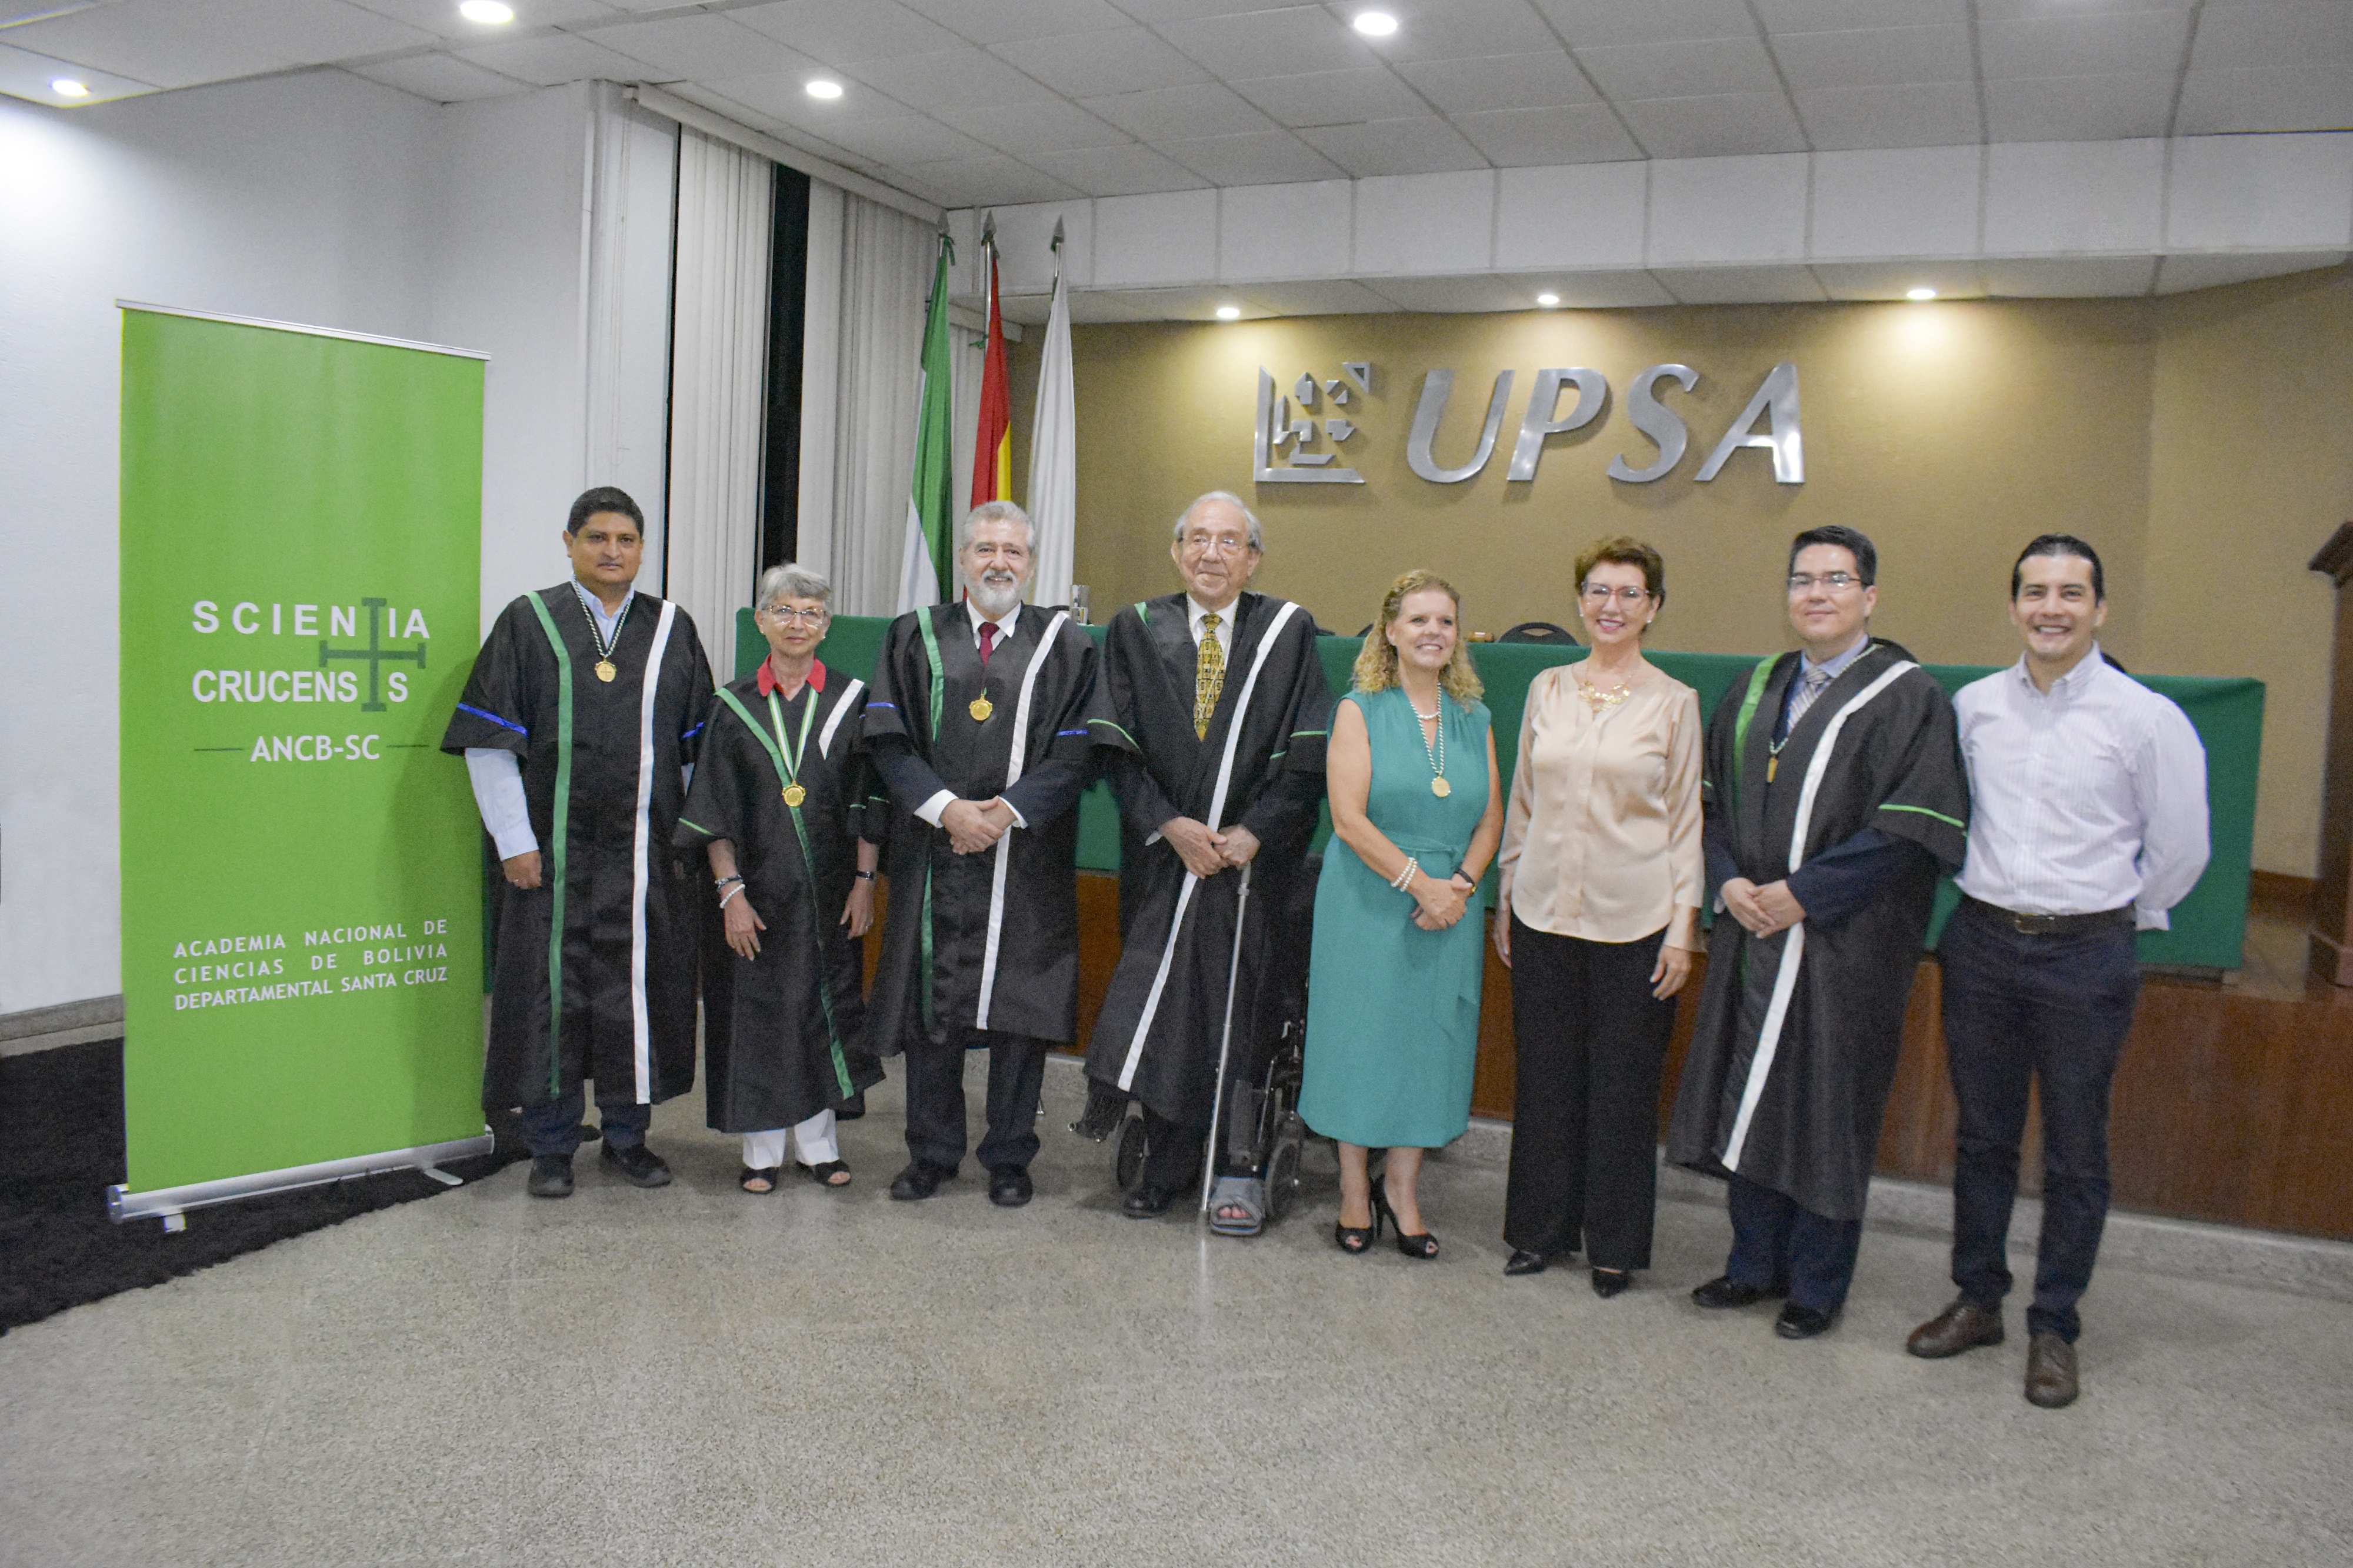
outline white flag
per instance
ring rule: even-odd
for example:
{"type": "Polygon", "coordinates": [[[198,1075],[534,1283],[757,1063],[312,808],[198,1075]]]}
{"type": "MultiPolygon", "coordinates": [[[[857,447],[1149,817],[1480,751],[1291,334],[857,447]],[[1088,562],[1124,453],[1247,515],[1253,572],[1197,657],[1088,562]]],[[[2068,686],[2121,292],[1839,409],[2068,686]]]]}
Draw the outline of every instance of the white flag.
{"type": "Polygon", "coordinates": [[[1071,311],[1067,288],[1058,270],[1041,362],[1030,449],[1029,512],[1035,543],[1034,602],[1042,605],[1069,604],[1075,567],[1075,431],[1071,311]]]}

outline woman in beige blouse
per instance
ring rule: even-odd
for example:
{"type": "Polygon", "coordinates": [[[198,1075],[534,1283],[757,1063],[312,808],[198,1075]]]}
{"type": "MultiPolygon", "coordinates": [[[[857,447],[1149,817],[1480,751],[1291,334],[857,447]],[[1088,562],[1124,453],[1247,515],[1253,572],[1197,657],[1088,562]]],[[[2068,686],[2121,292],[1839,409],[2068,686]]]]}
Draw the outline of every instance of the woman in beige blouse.
{"type": "Polygon", "coordinates": [[[1584,661],[1543,671],[1528,688],[1501,854],[1495,947],[1513,971],[1517,1082],[1505,1220],[1509,1276],[1534,1274],[1584,1247],[1596,1294],[1611,1298],[1627,1288],[1632,1270],[1649,1267],[1655,1201],[1656,1104],[1678,994],[1689,975],[1703,883],[1701,781],[1704,731],[1696,693],[1644,660],[1641,640],[1664,602],[1663,562],[1650,545],[1622,537],[1594,542],[1578,560],[1579,610],[1591,652],[1584,661]]]}

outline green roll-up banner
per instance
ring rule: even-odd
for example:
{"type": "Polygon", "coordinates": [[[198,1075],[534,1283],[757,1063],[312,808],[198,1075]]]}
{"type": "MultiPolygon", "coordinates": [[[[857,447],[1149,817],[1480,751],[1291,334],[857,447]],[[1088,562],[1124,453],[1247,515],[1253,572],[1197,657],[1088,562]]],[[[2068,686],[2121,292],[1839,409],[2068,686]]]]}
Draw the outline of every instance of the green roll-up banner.
{"type": "Polygon", "coordinates": [[[478,639],[483,358],[458,351],[125,303],[121,426],[120,788],[128,1184],[111,1194],[117,1218],[164,1215],[227,1198],[489,1150],[479,1093],[482,1047],[480,834],[464,771],[437,749],[478,639]]]}

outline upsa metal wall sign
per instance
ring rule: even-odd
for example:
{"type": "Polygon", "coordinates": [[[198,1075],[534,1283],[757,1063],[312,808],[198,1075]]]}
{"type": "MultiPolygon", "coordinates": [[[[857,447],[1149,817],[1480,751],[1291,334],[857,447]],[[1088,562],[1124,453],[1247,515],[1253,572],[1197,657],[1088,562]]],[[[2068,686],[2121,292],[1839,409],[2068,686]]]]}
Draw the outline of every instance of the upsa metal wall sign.
{"type": "MultiPolygon", "coordinates": [[[[1257,483],[1363,484],[1362,473],[1336,464],[1345,444],[1364,433],[1355,421],[1356,397],[1369,394],[1376,369],[1370,362],[1343,362],[1339,377],[1324,378],[1305,371],[1283,395],[1269,370],[1259,368],[1253,468],[1257,483]]],[[[1695,482],[1714,480],[1736,449],[1755,447],[1770,452],[1776,482],[1796,486],[1804,480],[1798,375],[1793,361],[1775,365],[1699,468],[1695,482]]],[[[1578,430],[1602,416],[1609,398],[1609,386],[1602,372],[1587,366],[1537,369],[1506,473],[1507,482],[1533,481],[1548,436],[1578,430]],[[1557,408],[1565,388],[1575,386],[1577,399],[1565,417],[1557,408]]],[[[1407,459],[1413,473],[1430,483],[1467,482],[1482,471],[1495,449],[1516,374],[1504,369],[1495,377],[1479,441],[1470,459],[1459,467],[1442,467],[1433,456],[1433,440],[1450,398],[1455,372],[1440,367],[1426,372],[1407,442],[1407,459]]],[[[1656,384],[1671,377],[1686,393],[1698,384],[1699,373],[1680,363],[1651,364],[1633,376],[1626,398],[1628,419],[1658,450],[1653,461],[1635,468],[1622,453],[1612,458],[1608,477],[1630,483],[1652,483],[1672,471],[1686,453],[1690,433],[1683,416],[1660,401],[1656,384]]]]}

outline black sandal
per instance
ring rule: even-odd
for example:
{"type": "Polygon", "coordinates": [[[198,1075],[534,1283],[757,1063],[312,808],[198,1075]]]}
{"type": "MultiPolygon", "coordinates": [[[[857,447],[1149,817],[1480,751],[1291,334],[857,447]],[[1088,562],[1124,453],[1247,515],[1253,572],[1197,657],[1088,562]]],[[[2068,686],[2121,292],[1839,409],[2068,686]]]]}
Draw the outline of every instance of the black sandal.
{"type": "Polygon", "coordinates": [[[844,1161],[836,1160],[814,1165],[800,1162],[800,1168],[822,1186],[828,1188],[839,1188],[850,1184],[850,1169],[844,1161]]]}
{"type": "Polygon", "coordinates": [[[741,1167],[738,1180],[739,1185],[744,1192],[757,1195],[764,1195],[776,1189],[780,1167],[757,1168],[747,1166],[741,1167]],[[754,1182],[761,1182],[766,1184],[754,1186],[754,1182]]]}
{"type": "Polygon", "coordinates": [[[1404,1232],[1387,1196],[1385,1173],[1383,1179],[1374,1185],[1373,1193],[1377,1227],[1384,1218],[1396,1228],[1396,1245],[1400,1254],[1408,1258],[1422,1260],[1436,1259],[1440,1247],[1433,1234],[1427,1232],[1409,1234],[1404,1232]]]}

